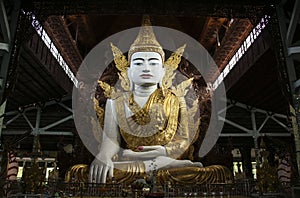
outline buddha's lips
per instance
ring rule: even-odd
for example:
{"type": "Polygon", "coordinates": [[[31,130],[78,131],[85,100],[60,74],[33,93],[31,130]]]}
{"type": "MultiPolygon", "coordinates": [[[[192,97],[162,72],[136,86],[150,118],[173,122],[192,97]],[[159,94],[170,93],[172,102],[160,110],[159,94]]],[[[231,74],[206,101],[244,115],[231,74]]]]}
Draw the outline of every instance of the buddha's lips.
{"type": "Polygon", "coordinates": [[[150,74],[143,74],[141,75],[139,76],[146,79],[151,78],[154,76],[150,74]]]}

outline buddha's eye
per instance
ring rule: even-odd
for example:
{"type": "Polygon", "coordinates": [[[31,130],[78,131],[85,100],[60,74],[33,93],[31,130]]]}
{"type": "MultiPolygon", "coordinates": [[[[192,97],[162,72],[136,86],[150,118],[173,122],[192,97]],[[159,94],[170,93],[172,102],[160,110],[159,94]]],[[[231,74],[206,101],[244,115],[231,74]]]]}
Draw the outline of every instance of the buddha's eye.
{"type": "Polygon", "coordinates": [[[150,62],[149,65],[152,66],[156,66],[160,63],[154,62],[150,62]]]}
{"type": "Polygon", "coordinates": [[[141,62],[134,62],[133,64],[136,66],[142,66],[144,64],[141,62]]]}
{"type": "Polygon", "coordinates": [[[160,63],[161,62],[155,59],[154,60],[150,60],[149,63],[150,66],[158,66],[160,63]]]}

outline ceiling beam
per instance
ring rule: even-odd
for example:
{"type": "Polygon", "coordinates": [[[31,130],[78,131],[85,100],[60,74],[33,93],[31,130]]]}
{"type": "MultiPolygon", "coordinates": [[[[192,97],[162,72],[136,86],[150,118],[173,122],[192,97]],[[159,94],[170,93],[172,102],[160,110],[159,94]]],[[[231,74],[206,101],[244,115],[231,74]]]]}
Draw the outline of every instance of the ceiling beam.
{"type": "Polygon", "coordinates": [[[33,8],[43,15],[66,15],[82,13],[83,14],[114,15],[142,15],[146,13],[150,14],[159,15],[186,16],[208,16],[227,17],[227,16],[248,18],[246,17],[262,16],[266,6],[270,6],[274,4],[274,0],[247,0],[243,1],[233,0],[219,1],[221,0],[200,1],[188,0],[184,1],[180,0],[171,0],[173,1],[165,0],[139,1],[135,0],[122,1],[118,0],[100,0],[102,1],[94,0],[87,1],[77,0],[67,0],[63,1],[55,0],[50,1],[42,0],[33,0],[33,8]]]}
{"type": "MultiPolygon", "coordinates": [[[[42,131],[38,134],[41,135],[54,135],[61,136],[59,135],[69,136],[73,136],[73,133],[69,131],[42,131]]],[[[26,134],[26,131],[20,130],[7,130],[3,129],[2,134],[3,135],[22,135],[26,134]]]]}
{"type": "MultiPolygon", "coordinates": [[[[224,133],[220,134],[220,137],[253,137],[253,134],[245,133],[224,133]]],[[[263,136],[278,137],[290,137],[291,135],[291,133],[259,133],[258,136],[265,137],[263,136]]]]}

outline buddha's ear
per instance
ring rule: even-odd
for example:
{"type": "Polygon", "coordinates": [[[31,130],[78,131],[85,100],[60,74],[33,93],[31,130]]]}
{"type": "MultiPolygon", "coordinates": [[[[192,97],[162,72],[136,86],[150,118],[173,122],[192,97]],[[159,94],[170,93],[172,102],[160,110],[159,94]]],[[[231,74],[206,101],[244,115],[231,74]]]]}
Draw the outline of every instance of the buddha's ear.
{"type": "Polygon", "coordinates": [[[130,87],[129,86],[129,91],[133,91],[134,87],[134,84],[132,80],[131,81],[132,77],[132,71],[131,67],[128,67],[127,72],[126,70],[128,78],[130,87]]]}
{"type": "Polygon", "coordinates": [[[163,82],[166,72],[165,67],[163,67],[162,70],[161,78],[159,82],[159,87],[163,87],[163,82]]]}
{"type": "Polygon", "coordinates": [[[127,72],[126,70],[128,78],[131,79],[132,75],[131,77],[131,67],[128,67],[127,72]]]}
{"type": "Polygon", "coordinates": [[[162,80],[166,73],[166,70],[164,66],[162,69],[162,75],[161,80],[162,80]]]}

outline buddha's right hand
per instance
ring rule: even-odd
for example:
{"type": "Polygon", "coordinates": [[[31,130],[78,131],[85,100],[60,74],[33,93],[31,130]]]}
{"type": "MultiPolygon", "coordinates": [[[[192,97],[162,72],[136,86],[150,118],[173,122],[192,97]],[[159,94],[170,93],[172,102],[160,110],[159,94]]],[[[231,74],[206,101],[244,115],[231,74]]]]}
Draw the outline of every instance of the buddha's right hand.
{"type": "Polygon", "coordinates": [[[89,178],[89,182],[92,183],[106,183],[106,179],[108,175],[111,179],[113,177],[113,173],[114,165],[111,159],[112,158],[107,157],[101,153],[101,154],[99,153],[95,158],[91,164],[90,167],[89,178]]]}
{"type": "Polygon", "coordinates": [[[124,150],[123,153],[123,157],[126,157],[130,159],[136,159],[143,160],[151,158],[155,158],[159,156],[166,156],[167,154],[166,149],[164,146],[158,145],[154,145],[152,146],[139,146],[138,149],[141,152],[136,152],[129,149],[124,150]]]}

